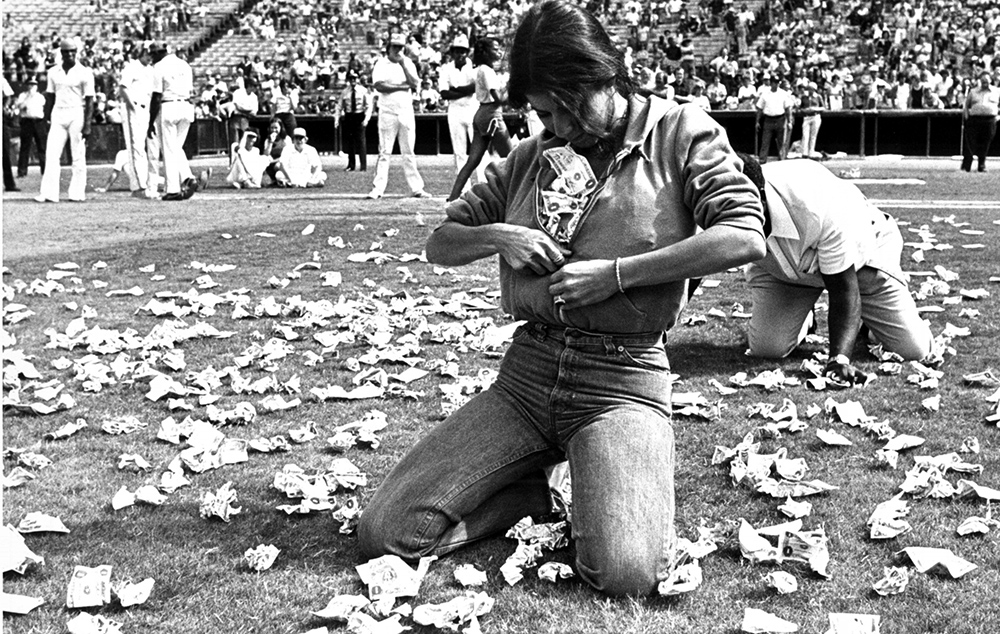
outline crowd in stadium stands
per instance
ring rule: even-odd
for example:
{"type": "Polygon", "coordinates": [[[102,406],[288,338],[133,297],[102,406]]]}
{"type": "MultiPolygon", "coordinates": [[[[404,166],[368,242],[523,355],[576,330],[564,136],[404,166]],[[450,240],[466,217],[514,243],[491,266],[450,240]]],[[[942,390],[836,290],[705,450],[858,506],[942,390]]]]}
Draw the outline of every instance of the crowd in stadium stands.
{"type": "MultiPolygon", "coordinates": [[[[959,107],[978,70],[992,70],[995,84],[1000,83],[1000,58],[996,51],[1000,27],[1000,0],[766,0],[754,10],[740,0],[590,0],[586,5],[620,36],[636,78],[647,92],[699,104],[706,109],[752,109],[758,91],[774,73],[799,104],[827,110],[945,108],[959,107]],[[722,32],[725,44],[714,58],[695,58],[694,40],[722,32]]],[[[259,93],[260,115],[269,115],[275,86],[284,85],[296,114],[333,115],[339,93],[351,72],[365,84],[390,32],[409,34],[408,54],[416,61],[424,84],[415,98],[417,112],[443,111],[447,107],[436,90],[438,68],[456,34],[506,36],[530,4],[529,0],[283,0],[261,0],[236,16],[234,31],[268,42],[267,50],[213,76],[199,78],[198,117],[222,118],[238,82],[259,93]]],[[[95,71],[99,96],[94,118],[113,122],[117,117],[114,99],[116,79],[134,42],[159,38],[167,31],[184,30],[205,17],[203,0],[143,0],[133,14],[122,14],[115,0],[92,0],[93,9],[108,14],[99,32],[79,34],[85,45],[80,60],[95,71]]],[[[13,84],[23,83],[55,62],[61,32],[25,35],[13,50],[4,50],[4,74],[13,84]]],[[[5,34],[17,33],[17,25],[5,24],[5,34]]]]}

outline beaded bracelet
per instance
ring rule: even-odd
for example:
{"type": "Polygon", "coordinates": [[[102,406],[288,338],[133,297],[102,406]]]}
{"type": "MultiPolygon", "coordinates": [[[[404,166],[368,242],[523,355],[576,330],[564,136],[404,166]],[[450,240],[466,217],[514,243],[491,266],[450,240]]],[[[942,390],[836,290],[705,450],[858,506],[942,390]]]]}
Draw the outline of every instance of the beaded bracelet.
{"type": "Polygon", "coordinates": [[[622,284],[621,274],[620,269],[620,262],[621,258],[615,258],[615,274],[618,287],[619,291],[624,294],[625,290],[622,284]]]}

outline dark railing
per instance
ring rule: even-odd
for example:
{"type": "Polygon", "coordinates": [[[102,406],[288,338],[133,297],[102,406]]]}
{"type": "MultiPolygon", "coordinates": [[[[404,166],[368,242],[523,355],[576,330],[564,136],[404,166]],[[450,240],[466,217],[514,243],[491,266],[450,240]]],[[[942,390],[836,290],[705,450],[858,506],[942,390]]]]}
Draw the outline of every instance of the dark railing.
{"type": "MultiPolygon", "coordinates": [[[[962,154],[962,119],[960,110],[919,110],[903,111],[879,110],[853,111],[824,112],[816,150],[832,154],[840,152],[855,156],[873,156],[883,154],[898,154],[921,157],[943,157],[962,154]]],[[[416,152],[423,155],[448,154],[452,152],[445,113],[417,114],[416,152]]],[[[185,147],[189,156],[226,154],[229,143],[225,123],[214,120],[199,120],[191,127],[185,147]]],[[[726,130],[732,145],[739,151],[754,152],[754,111],[712,111],[712,115],[726,130]]],[[[335,153],[341,149],[340,132],[332,117],[312,116],[298,116],[299,125],[307,130],[312,145],[321,153],[335,153]]],[[[121,126],[110,125],[95,125],[87,149],[88,161],[92,163],[111,162],[118,150],[124,147],[121,126]]],[[[377,123],[374,117],[367,130],[369,153],[378,152],[377,123]]],[[[252,119],[251,125],[263,131],[267,125],[267,118],[252,119]]],[[[801,117],[796,117],[792,139],[800,138],[801,117]]],[[[510,129],[516,129],[520,118],[510,114],[507,119],[510,129]]],[[[991,156],[1000,156],[1000,141],[991,147],[991,156]]],[[[16,129],[11,139],[17,139],[16,129]]]]}

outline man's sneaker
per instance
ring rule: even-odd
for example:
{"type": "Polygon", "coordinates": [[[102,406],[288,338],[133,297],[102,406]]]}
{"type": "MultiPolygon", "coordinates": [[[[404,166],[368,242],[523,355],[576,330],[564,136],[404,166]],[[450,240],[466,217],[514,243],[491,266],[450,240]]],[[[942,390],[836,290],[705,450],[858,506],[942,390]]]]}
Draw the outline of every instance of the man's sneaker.
{"type": "Polygon", "coordinates": [[[371,190],[366,196],[367,199],[376,200],[381,198],[382,196],[383,195],[375,190],[371,190]]]}
{"type": "Polygon", "coordinates": [[[185,200],[185,197],[181,193],[176,192],[164,194],[161,200],[166,201],[176,201],[185,200]]]}
{"type": "Polygon", "coordinates": [[[415,192],[410,197],[423,199],[424,198],[432,198],[433,196],[429,193],[423,190],[415,192]]]}
{"type": "Polygon", "coordinates": [[[197,182],[197,189],[198,191],[206,189],[210,178],[213,172],[212,168],[210,167],[201,172],[198,177],[197,182]]]}
{"type": "MultiPolygon", "coordinates": [[[[49,199],[41,195],[34,197],[34,201],[41,203],[53,203],[58,202],[57,200],[49,199]]],[[[9,191],[11,190],[6,190],[9,191]]]]}

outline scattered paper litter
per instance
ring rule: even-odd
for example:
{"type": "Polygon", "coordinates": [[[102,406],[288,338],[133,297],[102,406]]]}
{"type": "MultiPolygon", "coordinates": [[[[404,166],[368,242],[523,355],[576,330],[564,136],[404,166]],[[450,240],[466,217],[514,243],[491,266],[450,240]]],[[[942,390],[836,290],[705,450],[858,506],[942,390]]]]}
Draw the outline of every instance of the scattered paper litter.
{"type": "Polygon", "coordinates": [[[121,634],[122,623],[108,619],[100,615],[93,615],[84,611],[68,621],[66,625],[69,634],[121,634]]]}
{"type": "Polygon", "coordinates": [[[388,597],[410,597],[417,596],[421,584],[431,564],[437,557],[421,557],[416,571],[409,567],[402,559],[395,555],[385,555],[360,565],[356,569],[363,583],[368,587],[369,597],[373,602],[388,597]]]}
{"type": "Polygon", "coordinates": [[[949,549],[924,547],[909,547],[895,554],[908,557],[918,572],[925,573],[931,572],[946,573],[952,577],[957,579],[978,568],[978,566],[954,554],[949,549]]]}
{"type": "Polygon", "coordinates": [[[554,583],[559,579],[567,579],[573,577],[575,573],[570,566],[564,563],[550,561],[542,564],[538,569],[537,574],[540,579],[554,583]]]}
{"type": "Polygon", "coordinates": [[[455,568],[454,575],[456,581],[464,587],[470,587],[483,585],[487,583],[487,576],[485,571],[480,571],[472,564],[463,564],[455,568]]]}
{"type": "Polygon", "coordinates": [[[17,528],[20,533],[52,532],[69,533],[70,531],[59,518],[40,512],[30,512],[22,519],[17,528]]]}
{"type": "Polygon", "coordinates": [[[889,596],[899,594],[906,590],[910,577],[909,569],[902,567],[885,567],[883,577],[873,584],[873,590],[881,596],[889,596]]]}
{"type": "Polygon", "coordinates": [[[829,628],[825,634],[880,634],[880,623],[881,617],[877,615],[841,613],[829,613],[829,628]]]}
{"type": "Polygon", "coordinates": [[[248,549],[244,554],[244,558],[251,569],[257,571],[264,571],[270,569],[281,551],[273,545],[266,545],[262,544],[254,548],[248,549]]]}
{"type": "Polygon", "coordinates": [[[96,567],[87,567],[77,565],[75,568],[67,590],[67,608],[76,608],[99,607],[111,602],[111,586],[110,581],[112,570],[111,565],[103,565],[96,567]]]}
{"type": "Polygon", "coordinates": [[[414,621],[420,625],[429,626],[456,631],[466,623],[470,623],[470,629],[478,629],[478,618],[487,614],[493,609],[495,601],[484,592],[467,591],[464,595],[457,596],[447,602],[439,604],[426,604],[415,607],[412,616],[414,621]]]}
{"type": "Polygon", "coordinates": [[[140,605],[146,602],[151,594],[155,583],[154,578],[147,578],[137,584],[130,581],[125,581],[114,585],[112,589],[117,597],[122,607],[129,607],[135,605],[140,605]]]}
{"type": "Polygon", "coordinates": [[[228,524],[232,515],[239,513],[241,509],[234,506],[238,497],[232,486],[232,482],[227,482],[215,492],[204,492],[200,506],[200,514],[202,518],[218,517],[228,524]]]}
{"type": "Polygon", "coordinates": [[[324,619],[331,619],[337,621],[346,623],[351,615],[369,606],[372,602],[360,595],[337,595],[330,600],[325,608],[319,611],[312,611],[311,614],[324,619]]]}
{"type": "Polygon", "coordinates": [[[832,446],[853,446],[853,442],[841,434],[833,430],[827,430],[817,429],[816,434],[817,436],[824,444],[832,446]]]}
{"type": "Polygon", "coordinates": [[[799,631],[798,625],[789,621],[783,619],[773,614],[754,608],[746,608],[741,626],[741,631],[750,634],[770,634],[793,633],[799,631]]]}
{"type": "Polygon", "coordinates": [[[798,590],[798,583],[795,577],[790,573],[783,571],[772,571],[766,575],[765,582],[767,586],[775,589],[781,595],[793,593],[798,590]]]}
{"type": "Polygon", "coordinates": [[[5,573],[11,570],[22,575],[30,564],[35,563],[40,565],[44,564],[44,558],[37,555],[28,548],[22,535],[9,524],[0,528],[0,572],[5,573]]]}
{"type": "Polygon", "coordinates": [[[19,614],[23,615],[40,606],[45,603],[45,599],[3,592],[0,595],[0,604],[4,613],[19,614]]]}

